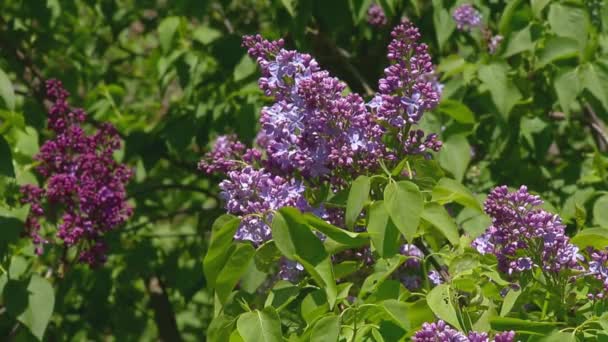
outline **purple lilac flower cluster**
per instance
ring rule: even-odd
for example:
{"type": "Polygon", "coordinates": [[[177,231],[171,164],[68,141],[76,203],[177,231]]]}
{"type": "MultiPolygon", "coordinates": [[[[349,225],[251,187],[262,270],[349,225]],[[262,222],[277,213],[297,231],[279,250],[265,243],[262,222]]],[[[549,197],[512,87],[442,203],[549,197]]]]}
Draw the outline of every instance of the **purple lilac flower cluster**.
{"type": "Polygon", "coordinates": [[[434,108],[438,103],[441,93],[441,87],[437,81],[434,67],[429,54],[427,45],[419,42],[421,36],[419,30],[409,22],[405,22],[395,27],[391,34],[393,38],[388,47],[387,57],[392,64],[384,70],[385,77],[379,80],[379,94],[367,105],[374,111],[379,119],[397,128],[401,128],[408,124],[415,124],[421,119],[423,112],[434,108]]]}
{"type": "Polygon", "coordinates": [[[395,160],[409,154],[421,154],[439,150],[441,143],[434,134],[426,135],[421,130],[400,130],[395,140],[400,145],[388,147],[382,138],[387,134],[396,134],[382,125],[381,121],[416,123],[425,110],[433,108],[437,103],[441,92],[426,45],[417,43],[420,37],[419,31],[408,22],[395,27],[388,55],[393,64],[386,70],[386,78],[380,81],[380,91],[371,104],[366,104],[361,96],[355,93],[345,94],[346,84],[322,70],[314,58],[309,55],[285,49],[283,40],[268,41],[257,35],[243,37],[243,44],[261,68],[259,86],[266,95],[273,98],[273,103],[262,109],[260,118],[261,130],[256,140],[257,147],[248,149],[233,136],[220,137],[213,148],[199,164],[199,169],[208,173],[225,173],[228,177],[220,185],[228,212],[243,217],[242,223],[234,238],[260,244],[270,238],[269,220],[271,212],[284,206],[295,206],[305,211],[310,211],[338,226],[343,225],[343,213],[310,207],[304,197],[304,182],[328,181],[335,192],[348,182],[345,177],[353,177],[379,167],[379,160],[395,160]]]}
{"type": "Polygon", "coordinates": [[[300,182],[283,178],[272,174],[263,169],[255,169],[250,166],[241,169],[228,172],[228,178],[220,183],[221,197],[225,200],[227,211],[232,214],[238,215],[243,217],[241,224],[235,235],[235,240],[248,240],[258,245],[270,239],[271,233],[270,228],[267,223],[272,220],[272,211],[285,206],[293,206],[305,211],[309,207],[303,196],[304,188],[300,182]]]}
{"type": "Polygon", "coordinates": [[[565,234],[565,227],[558,216],[537,208],[543,203],[540,197],[529,194],[526,187],[522,186],[518,191],[510,192],[506,186],[501,186],[494,189],[487,198],[484,205],[484,210],[492,219],[492,224],[483,235],[477,238],[472,244],[481,254],[490,253],[496,255],[499,269],[509,275],[530,270],[535,267],[540,267],[544,272],[556,273],[563,269],[580,269],[579,261],[582,257],[578,248],[569,242],[569,238],[565,234]]]}
{"type": "Polygon", "coordinates": [[[482,17],[481,13],[475,9],[472,5],[467,3],[461,5],[454,10],[452,17],[456,23],[457,29],[461,31],[469,31],[474,28],[480,27],[482,23],[481,21],[482,17]]]}
{"type": "Polygon", "coordinates": [[[379,27],[385,26],[388,22],[385,14],[384,11],[381,6],[375,3],[369,6],[367,13],[367,21],[370,25],[374,26],[379,27]]]}
{"type": "Polygon", "coordinates": [[[374,121],[367,111],[363,99],[357,94],[344,95],[345,84],[319,67],[317,62],[309,55],[281,48],[282,42],[266,42],[259,36],[244,38],[244,43],[252,57],[256,57],[262,72],[259,85],[266,95],[274,97],[274,104],[262,109],[260,120],[264,137],[261,144],[267,155],[269,165],[287,174],[297,172],[306,177],[320,177],[343,170],[351,172],[367,168],[374,164],[382,154],[381,134],[383,130],[374,121]]]}
{"type": "Polygon", "coordinates": [[[608,248],[601,250],[596,250],[592,248],[588,248],[588,263],[585,275],[589,276],[595,279],[600,282],[602,286],[602,290],[598,291],[595,293],[591,293],[588,295],[590,299],[601,299],[605,298],[608,293],[608,248]]]}
{"type": "Polygon", "coordinates": [[[54,102],[49,112],[48,127],[56,135],[43,144],[35,158],[39,163],[37,170],[42,177],[45,184],[43,188],[33,185],[26,185],[21,188],[22,202],[32,205],[26,221],[26,228],[35,245],[37,254],[43,254],[43,244],[50,242],[41,235],[41,219],[45,218],[47,206],[51,212],[60,212],[56,236],[63,241],[64,246],[68,248],[76,245],[80,248],[79,261],[95,267],[106,260],[106,246],[103,240],[103,235],[124,223],[132,214],[132,209],[127,202],[125,186],[133,174],[127,166],[117,163],[113,157],[113,153],[120,148],[120,139],[114,127],[104,123],[94,135],[87,135],[81,126],[86,117],[85,111],[70,108],[67,101],[69,94],[58,80],[50,80],[46,83],[47,97],[54,102]]]}
{"type": "MultiPolygon", "coordinates": [[[[482,332],[478,332],[472,331],[467,335],[454,329],[440,319],[439,321],[431,323],[424,323],[419,331],[418,330],[412,338],[412,341],[419,342],[490,342],[489,334],[482,332]]],[[[513,342],[515,338],[515,333],[512,331],[498,333],[494,337],[493,342],[513,342]]]]}

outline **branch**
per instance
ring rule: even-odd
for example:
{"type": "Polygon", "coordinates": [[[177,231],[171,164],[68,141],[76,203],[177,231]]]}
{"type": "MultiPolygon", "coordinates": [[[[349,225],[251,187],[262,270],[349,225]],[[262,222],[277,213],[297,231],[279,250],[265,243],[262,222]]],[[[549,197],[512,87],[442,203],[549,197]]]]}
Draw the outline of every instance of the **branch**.
{"type": "Polygon", "coordinates": [[[602,121],[597,115],[590,104],[586,101],[584,104],[586,116],[586,120],[590,126],[593,133],[594,139],[598,148],[602,152],[608,152],[608,136],[606,133],[604,124],[602,121]]]}
{"type": "Polygon", "coordinates": [[[174,312],[165,287],[164,284],[157,275],[150,277],[147,281],[147,288],[150,298],[150,307],[154,312],[154,316],[159,335],[160,341],[167,342],[177,342],[181,341],[181,336],[178,330],[174,312]]]}

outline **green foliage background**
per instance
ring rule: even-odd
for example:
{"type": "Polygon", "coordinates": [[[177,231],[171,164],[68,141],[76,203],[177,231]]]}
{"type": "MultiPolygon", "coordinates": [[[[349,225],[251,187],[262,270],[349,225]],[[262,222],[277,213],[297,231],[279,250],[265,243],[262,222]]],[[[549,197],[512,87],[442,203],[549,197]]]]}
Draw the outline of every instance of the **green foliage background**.
{"type": "MultiPolygon", "coordinates": [[[[216,135],[235,132],[247,144],[256,136],[258,111],[268,101],[257,88],[257,69],[240,44],[242,35],[260,33],[268,39],[285,38],[287,46],[311,53],[324,67],[369,99],[387,62],[385,56],[390,29],[405,15],[418,25],[440,71],[445,88],[441,104],[435,112],[426,115],[422,124],[426,131],[439,133],[445,145],[437,157],[442,173],[460,183],[479,195],[498,184],[524,185],[541,194],[564,219],[572,233],[589,226],[608,230],[608,135],[608,9],[596,10],[593,1],[571,0],[473,1],[491,30],[506,37],[496,55],[487,54],[482,35],[457,33],[451,18],[452,9],[463,1],[379,0],[391,23],[380,29],[366,23],[366,12],[372,0],[172,0],[56,0],[34,1],[5,0],[0,3],[0,275],[0,335],[22,340],[153,340],[159,337],[165,341],[203,340],[214,313],[214,295],[207,284],[203,262],[209,243],[212,222],[223,212],[218,195],[217,180],[198,173],[195,165],[216,135]],[[105,267],[94,270],[76,265],[66,270],[58,269],[58,251],[49,251],[41,258],[35,257],[30,241],[18,238],[27,209],[17,204],[18,185],[37,182],[32,157],[46,138],[43,79],[60,78],[72,94],[72,103],[89,111],[91,128],[106,120],[115,124],[125,141],[118,158],[136,169],[136,177],[127,190],[136,210],[128,225],[110,234],[111,257],[105,267]]],[[[487,227],[487,217],[470,208],[456,216],[458,227],[474,236],[487,227]]],[[[277,315],[272,309],[264,309],[262,319],[277,315]]]]}

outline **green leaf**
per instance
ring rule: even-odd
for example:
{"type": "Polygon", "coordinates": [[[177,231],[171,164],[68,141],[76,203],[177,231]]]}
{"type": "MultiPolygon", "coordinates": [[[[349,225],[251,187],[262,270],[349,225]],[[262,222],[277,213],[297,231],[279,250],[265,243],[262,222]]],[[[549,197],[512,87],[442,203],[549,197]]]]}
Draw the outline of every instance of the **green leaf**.
{"type": "Polygon", "coordinates": [[[283,5],[283,6],[287,11],[290,15],[290,16],[294,17],[295,15],[295,10],[294,1],[292,0],[281,0],[281,2],[283,5]]]}
{"type": "Polygon", "coordinates": [[[269,272],[276,266],[282,256],[276,247],[274,241],[270,240],[261,245],[256,251],[254,261],[257,268],[258,269],[264,272],[269,272]]]}
{"type": "Polygon", "coordinates": [[[521,4],[523,0],[513,0],[508,2],[503,11],[498,25],[499,32],[501,35],[506,37],[510,34],[512,26],[512,22],[513,16],[517,7],[521,4]]]}
{"type": "Polygon", "coordinates": [[[296,208],[285,207],[275,213],[271,226],[273,238],[278,249],[288,258],[300,262],[318,285],[325,289],[331,308],[335,303],[337,291],[330,257],[319,238],[308,228],[302,214],[296,208]]]}
{"type": "Polygon", "coordinates": [[[407,331],[414,331],[424,323],[434,321],[435,317],[432,310],[428,306],[426,301],[422,299],[415,302],[403,302],[392,299],[382,301],[382,306],[392,320],[407,331]]]}
{"type": "Polygon", "coordinates": [[[492,329],[499,331],[503,331],[514,330],[517,332],[521,332],[531,334],[535,334],[543,336],[546,335],[552,331],[557,327],[559,323],[551,322],[542,322],[525,320],[516,318],[501,317],[490,318],[490,322],[492,329]]]}
{"type": "Polygon", "coordinates": [[[171,16],[162,20],[158,27],[159,36],[159,40],[162,51],[165,53],[169,52],[172,46],[174,37],[177,31],[177,29],[180,23],[180,18],[175,16],[171,16]]]}
{"type": "Polygon", "coordinates": [[[427,295],[426,299],[429,307],[438,317],[460,330],[461,328],[453,301],[454,297],[449,285],[445,284],[440,284],[432,289],[427,295]]]}
{"type": "Polygon", "coordinates": [[[479,69],[478,76],[479,78],[489,90],[493,101],[497,109],[502,115],[504,119],[508,118],[511,111],[517,102],[522,99],[522,95],[519,90],[507,75],[509,68],[505,63],[494,63],[487,65],[482,65],[479,69]]]}
{"type": "Polygon", "coordinates": [[[345,218],[346,226],[352,230],[361,212],[365,205],[368,200],[371,183],[369,177],[363,175],[358,177],[352,184],[350,189],[346,207],[345,218]]]}
{"type": "Polygon", "coordinates": [[[581,231],[574,236],[571,240],[572,243],[583,249],[587,247],[592,247],[601,250],[608,246],[608,229],[604,228],[589,228],[581,231]]]}
{"type": "Polygon", "coordinates": [[[282,342],[281,324],[277,313],[274,308],[268,307],[261,310],[257,310],[240,315],[237,321],[237,330],[245,342],[282,342]]]}
{"type": "Polygon", "coordinates": [[[457,245],[459,242],[459,235],[458,228],[452,217],[451,217],[443,206],[436,203],[428,203],[425,207],[421,215],[421,218],[436,227],[447,239],[452,245],[457,245]]]}
{"type": "Polygon", "coordinates": [[[505,316],[509,313],[515,304],[518,297],[519,297],[522,292],[521,290],[516,290],[512,288],[511,288],[504,297],[500,312],[500,316],[504,317],[505,316]]]}
{"type": "Polygon", "coordinates": [[[390,182],[386,187],[384,193],[384,203],[387,210],[392,221],[405,237],[408,242],[412,242],[416,234],[420,219],[420,215],[423,209],[424,201],[421,193],[416,185],[407,181],[402,181],[398,182],[390,182]]]}
{"type": "Polygon", "coordinates": [[[0,135],[0,174],[9,177],[15,177],[12,157],[10,147],[4,138],[0,135]]]}
{"type": "Polygon", "coordinates": [[[532,11],[537,18],[542,18],[542,12],[545,7],[552,1],[550,0],[531,0],[531,5],[532,11]]]}
{"type": "Polygon", "coordinates": [[[596,64],[589,63],[582,66],[580,70],[580,74],[582,86],[590,92],[596,99],[600,101],[605,110],[608,110],[608,92],[606,86],[608,83],[608,75],[601,70],[596,64]]]}
{"type": "Polygon", "coordinates": [[[211,242],[208,250],[203,261],[204,273],[210,288],[214,288],[217,276],[225,264],[230,253],[230,248],[232,244],[234,236],[240,224],[240,219],[231,215],[223,215],[216,219],[212,227],[211,242]]]}
{"type": "Polygon", "coordinates": [[[280,311],[283,308],[288,305],[297,298],[300,293],[301,289],[287,281],[279,280],[274,286],[270,292],[267,298],[265,303],[265,307],[271,306],[275,308],[280,311]]]}
{"type": "Polygon", "coordinates": [[[608,228],[608,195],[604,195],[596,200],[593,207],[593,219],[594,223],[604,228],[608,228]]]}
{"type": "Polygon", "coordinates": [[[237,82],[242,80],[253,74],[256,70],[256,65],[254,61],[245,53],[235,68],[233,73],[234,79],[237,82]]]}
{"type": "Polygon", "coordinates": [[[28,304],[26,310],[16,318],[27,327],[34,336],[41,340],[42,340],[47,326],[53,312],[55,300],[54,291],[52,285],[46,279],[35,274],[33,274],[27,287],[28,297],[28,304]]]}
{"type": "Polygon", "coordinates": [[[313,342],[317,341],[321,342],[334,342],[338,341],[340,333],[340,317],[334,314],[330,314],[321,318],[313,325],[311,333],[310,341],[313,342]]]}
{"type": "Polygon", "coordinates": [[[456,54],[452,54],[442,59],[440,63],[437,68],[437,71],[441,72],[444,77],[449,77],[459,73],[463,71],[467,65],[466,60],[460,56],[456,54]]]}
{"type": "Polygon", "coordinates": [[[554,85],[561,109],[567,113],[570,111],[572,104],[580,93],[581,89],[580,81],[578,73],[576,69],[567,69],[569,70],[564,70],[557,75],[554,81],[554,85]]]}
{"type": "Polygon", "coordinates": [[[207,332],[207,338],[209,342],[221,342],[228,341],[231,333],[233,331],[236,320],[234,317],[222,314],[213,319],[209,325],[207,332]]]}
{"type": "MultiPolygon", "coordinates": [[[[574,333],[569,332],[555,331],[549,335],[545,337],[540,339],[539,342],[576,342],[577,340],[574,333]]],[[[598,339],[599,342],[602,339],[598,339]]]]}
{"type": "Polygon", "coordinates": [[[471,159],[471,148],[465,135],[461,134],[449,136],[443,143],[443,145],[438,157],[439,163],[444,169],[452,173],[457,180],[461,181],[463,179],[471,159]]]}
{"type": "Polygon", "coordinates": [[[20,234],[23,230],[23,223],[17,219],[10,217],[0,216],[0,228],[2,232],[0,235],[0,258],[4,257],[8,251],[8,247],[9,245],[19,240],[20,234]]]}
{"type": "Polygon", "coordinates": [[[438,111],[451,117],[455,120],[462,123],[467,124],[471,124],[475,123],[475,118],[473,112],[465,105],[461,102],[453,100],[446,99],[441,101],[437,109],[438,111]]]}
{"type": "Polygon", "coordinates": [[[444,8],[442,1],[438,0],[433,0],[433,21],[437,40],[440,50],[442,50],[455,29],[456,25],[447,9],[444,8]]]}
{"type": "Polygon", "coordinates": [[[303,216],[304,220],[313,228],[324,234],[331,239],[344,245],[354,248],[359,247],[367,243],[369,234],[367,233],[356,233],[335,226],[330,224],[313,214],[309,213],[305,213],[303,216]]]}
{"type": "Polygon", "coordinates": [[[353,21],[357,24],[359,23],[366,17],[368,8],[369,8],[372,3],[372,0],[349,0],[349,4],[351,11],[353,15],[353,21]]]}
{"type": "Polygon", "coordinates": [[[8,110],[13,111],[15,108],[15,95],[13,86],[7,74],[0,68],[0,97],[4,102],[5,105],[8,110]]]}
{"type": "Polygon", "coordinates": [[[213,28],[206,26],[200,26],[194,30],[193,35],[193,39],[203,44],[203,45],[207,45],[213,42],[222,36],[221,32],[213,28]]]}
{"type": "Polygon", "coordinates": [[[372,243],[378,254],[383,258],[389,258],[397,253],[399,246],[399,230],[395,227],[394,223],[390,220],[388,212],[383,201],[376,201],[369,207],[369,215],[367,229],[370,235],[372,243]]]}
{"type": "Polygon", "coordinates": [[[224,303],[239,280],[247,270],[255,254],[255,249],[248,243],[239,243],[234,247],[232,252],[226,263],[218,275],[215,284],[218,297],[221,303],[224,303]]]}
{"type": "Polygon", "coordinates": [[[512,34],[509,40],[503,56],[505,58],[524,52],[533,50],[535,45],[535,44],[532,40],[530,26],[523,29],[512,34]]]}
{"type": "Polygon", "coordinates": [[[547,20],[553,32],[562,37],[567,37],[577,41],[577,45],[580,49],[584,48],[588,38],[587,27],[588,23],[587,16],[583,8],[565,5],[558,3],[553,3],[550,6],[547,20]]]}
{"type": "Polygon", "coordinates": [[[560,60],[572,58],[578,56],[579,52],[578,45],[576,41],[570,38],[562,37],[551,37],[546,41],[543,49],[540,53],[536,67],[537,69],[545,66],[550,63],[560,60]]]}
{"type": "Polygon", "coordinates": [[[454,179],[446,178],[442,178],[433,189],[432,194],[432,201],[443,205],[447,203],[455,202],[469,208],[477,210],[481,212],[482,208],[478,201],[466,187],[454,179]]]}

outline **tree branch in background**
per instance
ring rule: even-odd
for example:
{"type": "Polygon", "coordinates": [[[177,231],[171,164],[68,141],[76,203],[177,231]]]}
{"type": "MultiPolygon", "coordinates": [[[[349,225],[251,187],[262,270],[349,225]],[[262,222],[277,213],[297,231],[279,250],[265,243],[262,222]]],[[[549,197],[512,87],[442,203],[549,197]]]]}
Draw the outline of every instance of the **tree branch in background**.
{"type": "Polygon", "coordinates": [[[592,134],[598,148],[602,152],[608,152],[608,135],[606,132],[606,128],[603,122],[597,115],[591,105],[587,101],[584,104],[585,111],[584,112],[584,116],[592,131],[592,134]]]}
{"type": "Polygon", "coordinates": [[[154,317],[158,331],[160,341],[167,342],[177,342],[181,341],[181,336],[178,330],[172,305],[170,303],[166,289],[161,279],[156,275],[147,279],[147,288],[150,298],[150,306],[154,313],[154,317]]]}

